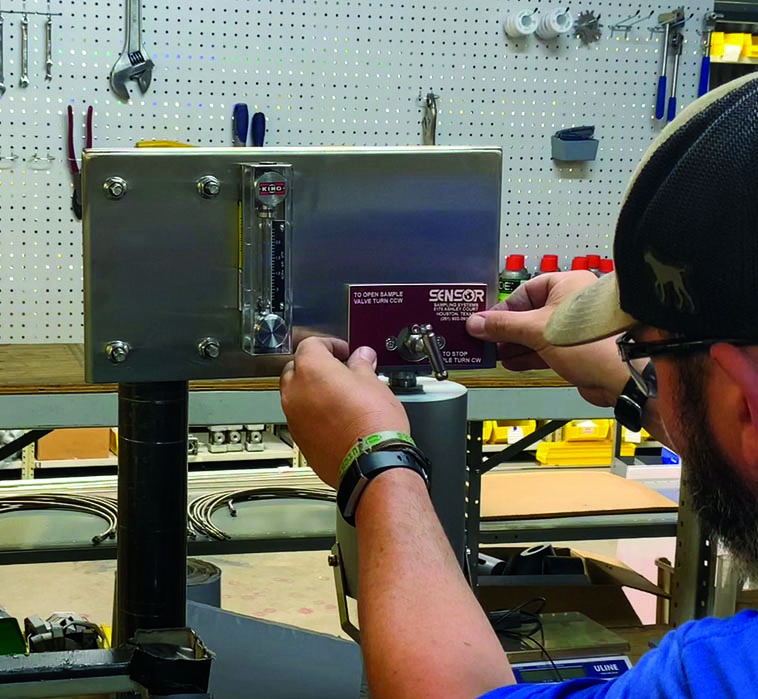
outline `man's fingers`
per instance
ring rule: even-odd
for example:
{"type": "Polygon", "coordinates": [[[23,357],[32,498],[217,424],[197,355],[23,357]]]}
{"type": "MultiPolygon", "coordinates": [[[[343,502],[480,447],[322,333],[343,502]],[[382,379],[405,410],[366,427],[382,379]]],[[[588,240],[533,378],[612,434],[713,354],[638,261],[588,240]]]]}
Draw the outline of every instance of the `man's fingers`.
{"type": "Polygon", "coordinates": [[[296,349],[295,362],[306,357],[317,357],[323,355],[327,352],[341,361],[346,360],[349,354],[349,345],[343,340],[332,337],[318,337],[312,336],[301,341],[296,349]]]}
{"type": "Polygon", "coordinates": [[[538,353],[522,345],[504,344],[498,345],[498,355],[504,367],[509,370],[514,371],[520,371],[536,369],[544,369],[549,368],[548,364],[544,361],[538,353]]]}
{"type": "Polygon", "coordinates": [[[473,315],[467,321],[466,328],[470,335],[480,339],[503,343],[521,344],[534,350],[540,350],[545,344],[543,330],[550,312],[543,309],[523,312],[501,311],[487,311],[473,315]]]}
{"type": "Polygon", "coordinates": [[[372,348],[366,347],[360,347],[347,359],[347,367],[352,371],[365,374],[375,374],[377,363],[377,354],[372,348]]]}

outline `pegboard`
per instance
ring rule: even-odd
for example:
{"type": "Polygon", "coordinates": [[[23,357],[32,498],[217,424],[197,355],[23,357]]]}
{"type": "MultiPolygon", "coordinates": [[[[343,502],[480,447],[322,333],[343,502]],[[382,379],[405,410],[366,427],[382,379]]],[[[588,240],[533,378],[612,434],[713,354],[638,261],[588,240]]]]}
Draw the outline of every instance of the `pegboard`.
{"type": "MultiPolygon", "coordinates": [[[[83,145],[86,107],[94,105],[94,146],[129,146],[142,139],[170,139],[201,145],[231,145],[231,113],[234,102],[247,102],[251,110],[267,113],[269,145],[404,145],[421,143],[419,95],[432,90],[439,95],[438,144],[504,146],[502,252],[526,252],[531,267],[544,252],[560,253],[563,266],[575,254],[591,250],[610,255],[614,224],[626,183],[640,157],[661,127],[652,116],[662,35],[647,32],[655,18],[637,25],[628,35],[610,33],[608,26],[632,14],[639,7],[601,0],[571,10],[600,12],[604,27],[601,41],[586,47],[572,35],[545,43],[534,36],[517,41],[506,38],[501,24],[509,12],[526,7],[489,0],[461,4],[446,0],[322,0],[308,4],[279,0],[219,0],[215,2],[143,3],[143,39],[156,65],[152,85],[143,97],[131,82],[132,101],[121,104],[109,89],[108,77],[124,39],[124,2],[115,0],[54,1],[53,48],[53,81],[44,81],[44,16],[30,15],[30,87],[19,88],[21,15],[5,14],[5,76],[8,90],[0,100],[0,167],[11,164],[2,158],[16,155],[15,167],[0,170],[0,343],[81,342],[83,338],[81,228],[71,213],[71,182],[66,160],[66,106],[74,106],[77,144],[83,145]],[[559,167],[550,160],[550,135],[559,128],[594,124],[600,144],[597,160],[582,167],[559,167]],[[31,160],[54,158],[46,171],[31,160]]],[[[696,30],[709,4],[700,0],[686,9],[695,16],[686,24],[678,95],[680,108],[695,98],[701,46],[696,30]]],[[[28,11],[46,12],[46,0],[27,0],[28,11]]],[[[23,0],[3,0],[2,11],[23,9],[23,0]]],[[[642,4],[639,16],[671,9],[642,4]]]]}

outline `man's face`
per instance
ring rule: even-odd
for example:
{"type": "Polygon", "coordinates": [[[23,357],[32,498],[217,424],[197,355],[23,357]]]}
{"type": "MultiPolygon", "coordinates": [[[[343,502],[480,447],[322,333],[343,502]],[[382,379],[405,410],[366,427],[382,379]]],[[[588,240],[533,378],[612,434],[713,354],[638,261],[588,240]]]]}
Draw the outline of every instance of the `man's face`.
{"type": "Polygon", "coordinates": [[[709,362],[708,355],[695,355],[686,357],[655,359],[659,391],[658,407],[671,441],[683,459],[690,501],[709,535],[718,539],[730,550],[744,575],[758,575],[758,499],[743,477],[740,468],[728,458],[715,435],[709,413],[706,385],[709,362]]]}

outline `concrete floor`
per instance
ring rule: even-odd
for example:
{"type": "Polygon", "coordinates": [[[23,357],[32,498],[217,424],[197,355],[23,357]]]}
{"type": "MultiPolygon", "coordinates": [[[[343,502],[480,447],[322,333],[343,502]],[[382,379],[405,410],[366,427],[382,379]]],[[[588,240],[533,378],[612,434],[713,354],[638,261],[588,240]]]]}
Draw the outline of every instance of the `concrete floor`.
{"type": "MultiPolygon", "coordinates": [[[[345,637],[339,626],[333,575],[327,564],[327,551],[202,557],[222,568],[222,608],[254,617],[285,623],[305,629],[345,637]]],[[[0,605],[21,621],[27,616],[37,615],[44,619],[53,612],[72,611],[84,614],[94,622],[111,624],[115,562],[108,561],[0,566],[0,605]]]]}
{"type": "MultiPolygon", "coordinates": [[[[339,626],[333,575],[327,564],[327,551],[235,555],[203,557],[222,569],[222,607],[227,610],[263,619],[284,623],[304,629],[346,637],[339,626]]],[[[98,623],[111,624],[115,562],[108,561],[0,566],[0,605],[19,620],[34,614],[44,618],[57,611],[75,611],[98,623]]],[[[654,539],[648,540],[573,542],[568,546],[619,558],[652,580],[656,579],[654,558],[664,554],[673,558],[674,540],[654,539]]],[[[643,623],[653,623],[655,618],[655,598],[648,594],[625,590],[643,623]]]]}

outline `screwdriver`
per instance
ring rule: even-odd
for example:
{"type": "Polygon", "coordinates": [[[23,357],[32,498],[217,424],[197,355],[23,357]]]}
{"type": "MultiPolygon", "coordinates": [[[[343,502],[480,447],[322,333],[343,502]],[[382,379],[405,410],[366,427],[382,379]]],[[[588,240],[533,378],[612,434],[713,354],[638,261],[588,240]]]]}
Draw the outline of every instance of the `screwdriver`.
{"type": "Polygon", "coordinates": [[[261,147],[264,145],[266,126],[266,121],[265,114],[261,112],[256,112],[253,117],[251,124],[251,132],[252,146],[261,147]]]}
{"type": "Polygon", "coordinates": [[[233,116],[232,120],[233,134],[233,146],[246,146],[247,142],[249,115],[248,108],[245,103],[236,103],[233,108],[233,116]]]}

